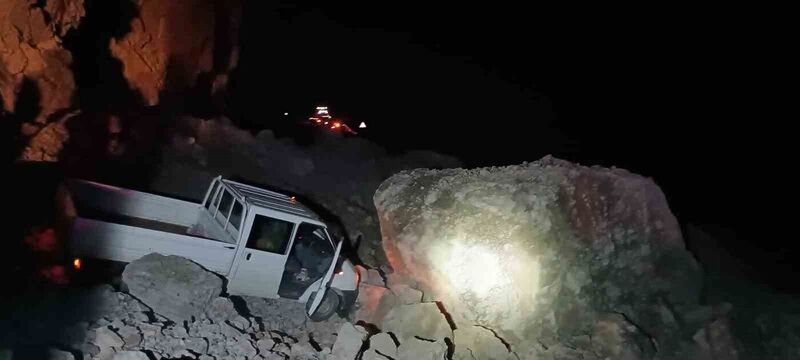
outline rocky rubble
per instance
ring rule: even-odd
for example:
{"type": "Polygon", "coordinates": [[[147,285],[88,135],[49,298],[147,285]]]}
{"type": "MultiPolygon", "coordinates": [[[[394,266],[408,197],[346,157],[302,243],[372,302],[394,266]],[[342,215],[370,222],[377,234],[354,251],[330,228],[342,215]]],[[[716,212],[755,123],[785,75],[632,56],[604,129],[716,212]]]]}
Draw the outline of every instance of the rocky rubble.
{"type": "Polygon", "coordinates": [[[78,358],[111,359],[169,358],[216,359],[321,359],[330,354],[337,327],[344,321],[337,318],[327,322],[313,323],[305,317],[303,304],[287,301],[250,298],[240,299],[242,306],[239,311],[231,298],[217,296],[222,282],[207,286],[197,286],[215,276],[195,265],[189,267],[186,260],[152,254],[127,265],[122,281],[132,290],[131,294],[116,291],[108,285],[58,299],[39,306],[24,305],[25,311],[14,311],[8,322],[0,320],[0,344],[15,344],[16,348],[52,348],[52,358],[67,358],[74,355],[78,358]],[[154,269],[159,273],[161,284],[141,280],[143,272],[152,273],[154,269]],[[177,289],[192,289],[215,289],[200,293],[196,290],[177,297],[177,289]],[[283,319],[274,316],[264,308],[272,308],[282,313],[283,319]],[[182,297],[188,295],[196,299],[192,302],[182,301],[182,297]],[[212,294],[209,301],[204,300],[207,294],[212,294]],[[133,290],[144,287],[146,292],[133,290]]]}
{"type": "MultiPolygon", "coordinates": [[[[304,304],[293,301],[244,297],[222,297],[216,295],[217,286],[209,286],[215,295],[208,301],[195,302],[192,307],[174,296],[178,287],[197,286],[197,279],[207,278],[206,271],[198,266],[189,266],[186,260],[152,254],[128,265],[123,282],[131,290],[146,282],[146,296],[138,298],[107,285],[60,298],[50,298],[48,303],[32,306],[28,304],[21,307],[25,311],[14,311],[8,321],[0,319],[0,351],[6,344],[13,344],[13,350],[31,348],[47,349],[47,359],[133,359],[156,358],[223,359],[328,359],[333,360],[444,359],[446,355],[455,359],[518,359],[504,343],[488,329],[477,327],[455,329],[440,304],[422,301],[422,294],[390,275],[385,283],[400,289],[396,291],[379,285],[364,284],[361,289],[382,288],[383,303],[388,303],[385,316],[370,315],[369,298],[361,298],[357,309],[348,320],[335,316],[323,322],[313,322],[306,317],[304,304]],[[147,269],[161,271],[160,285],[139,280],[138,285],[131,282],[131,272],[140,278],[147,269]],[[374,324],[363,321],[366,316],[382,321],[374,324]],[[161,289],[166,289],[160,299],[155,297],[161,289]],[[177,304],[169,305],[167,300],[177,300],[177,304]],[[164,264],[169,264],[174,270],[166,270],[164,264]],[[173,310],[166,310],[165,306],[173,306],[173,310]]],[[[10,351],[8,358],[26,358],[26,353],[10,351]]]]}

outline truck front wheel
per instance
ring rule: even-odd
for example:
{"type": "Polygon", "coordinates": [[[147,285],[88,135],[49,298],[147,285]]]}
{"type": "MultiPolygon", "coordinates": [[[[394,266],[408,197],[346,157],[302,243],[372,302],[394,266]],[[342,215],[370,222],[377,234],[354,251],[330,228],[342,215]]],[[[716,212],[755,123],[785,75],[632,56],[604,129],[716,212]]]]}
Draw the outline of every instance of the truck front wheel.
{"type": "MultiPolygon", "coordinates": [[[[326,320],[336,313],[339,308],[341,301],[339,297],[335,292],[331,291],[325,291],[324,296],[319,306],[315,312],[309,316],[310,320],[317,322],[326,320]]],[[[310,308],[312,301],[308,301],[306,304],[307,311],[310,308]]]]}

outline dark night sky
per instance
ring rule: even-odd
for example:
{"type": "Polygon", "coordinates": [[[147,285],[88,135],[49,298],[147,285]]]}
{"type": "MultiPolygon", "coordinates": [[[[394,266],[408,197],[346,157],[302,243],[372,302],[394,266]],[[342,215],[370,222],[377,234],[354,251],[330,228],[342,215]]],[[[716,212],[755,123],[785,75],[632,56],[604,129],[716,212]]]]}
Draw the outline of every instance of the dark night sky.
{"type": "Polygon", "coordinates": [[[548,153],[585,164],[617,165],[654,178],[663,188],[680,219],[723,226],[736,232],[744,254],[755,247],[765,251],[763,257],[776,266],[790,266],[791,250],[798,248],[782,239],[789,217],[777,215],[781,200],[794,195],[783,158],[793,146],[793,134],[782,129],[790,118],[784,111],[790,95],[782,89],[791,84],[784,72],[789,63],[786,23],[751,9],[651,8],[570,9],[445,6],[400,7],[264,4],[252,2],[245,9],[240,67],[235,78],[231,108],[234,119],[252,128],[287,126],[308,116],[316,103],[324,103],[353,125],[364,120],[371,126],[366,136],[387,147],[400,149],[427,148],[458,156],[469,166],[503,165],[535,160],[548,153]]]}

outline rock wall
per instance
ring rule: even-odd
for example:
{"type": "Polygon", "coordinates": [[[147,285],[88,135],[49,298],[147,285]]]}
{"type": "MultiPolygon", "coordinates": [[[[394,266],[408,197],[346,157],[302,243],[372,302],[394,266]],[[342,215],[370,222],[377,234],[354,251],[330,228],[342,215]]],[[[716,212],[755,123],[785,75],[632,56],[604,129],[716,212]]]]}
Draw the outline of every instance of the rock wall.
{"type": "MultiPolygon", "coordinates": [[[[222,112],[229,73],[237,66],[239,54],[239,29],[242,7],[241,1],[203,0],[157,1],[139,0],[128,3],[95,5],[87,16],[83,0],[11,0],[0,2],[0,96],[4,121],[15,120],[7,129],[20,128],[18,133],[9,134],[22,150],[14,155],[25,161],[56,161],[70,138],[71,129],[85,129],[86,126],[67,126],[66,121],[77,122],[99,116],[121,117],[128,129],[131,122],[151,120],[133,118],[132,114],[145,111],[141,106],[165,105],[159,110],[166,114],[184,111],[222,112]],[[108,103],[101,98],[127,84],[135,93],[130,103],[123,101],[106,109],[76,109],[83,114],[75,117],[74,106],[102,103],[101,107],[108,103]],[[116,20],[101,17],[129,16],[129,12],[135,14],[128,25],[113,29],[98,24],[112,23],[116,20]],[[98,56],[114,56],[100,66],[96,75],[91,66],[98,56]],[[96,39],[101,44],[107,41],[110,54],[98,51],[90,44],[96,39]],[[90,91],[78,91],[77,85],[91,90],[96,86],[105,90],[103,95],[90,91]],[[116,76],[116,71],[122,71],[120,84],[105,81],[116,76]],[[164,105],[163,98],[168,95],[171,101],[164,105]],[[88,26],[80,27],[82,19],[88,26]],[[122,66],[114,66],[118,60],[122,66]]],[[[111,155],[120,155],[125,149],[112,143],[111,155]]],[[[127,18],[119,18],[118,23],[127,22],[127,18]]],[[[122,142],[112,138],[111,142],[122,142]]]]}
{"type": "Polygon", "coordinates": [[[46,1],[24,0],[10,0],[0,2],[0,93],[4,109],[9,112],[15,112],[19,94],[25,81],[30,81],[33,86],[31,92],[23,95],[30,97],[27,101],[34,101],[39,108],[37,122],[42,123],[46,117],[56,111],[70,106],[75,89],[75,82],[71,68],[72,54],[62,46],[62,39],[68,31],[79,26],[81,19],[84,15],[83,0],[50,0],[46,1]]]}
{"type": "Polygon", "coordinates": [[[198,0],[159,1],[153,0],[137,0],[139,15],[131,20],[131,31],[120,39],[112,39],[110,46],[113,56],[122,61],[124,74],[132,88],[140,92],[147,105],[157,105],[163,90],[181,92],[196,86],[200,74],[208,74],[210,78],[208,82],[209,91],[220,92],[227,82],[227,73],[238,63],[238,32],[241,15],[241,3],[237,1],[198,0]]]}

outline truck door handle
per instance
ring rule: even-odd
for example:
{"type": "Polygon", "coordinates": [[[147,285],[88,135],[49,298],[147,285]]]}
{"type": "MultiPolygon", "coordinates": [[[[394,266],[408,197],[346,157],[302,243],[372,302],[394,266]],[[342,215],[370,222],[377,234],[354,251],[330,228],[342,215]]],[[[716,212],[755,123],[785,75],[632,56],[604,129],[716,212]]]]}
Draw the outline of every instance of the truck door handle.
{"type": "Polygon", "coordinates": [[[225,246],[226,249],[235,249],[235,246],[225,246]]]}
{"type": "Polygon", "coordinates": [[[246,258],[246,260],[250,260],[251,256],[251,253],[247,253],[246,258]]]}

